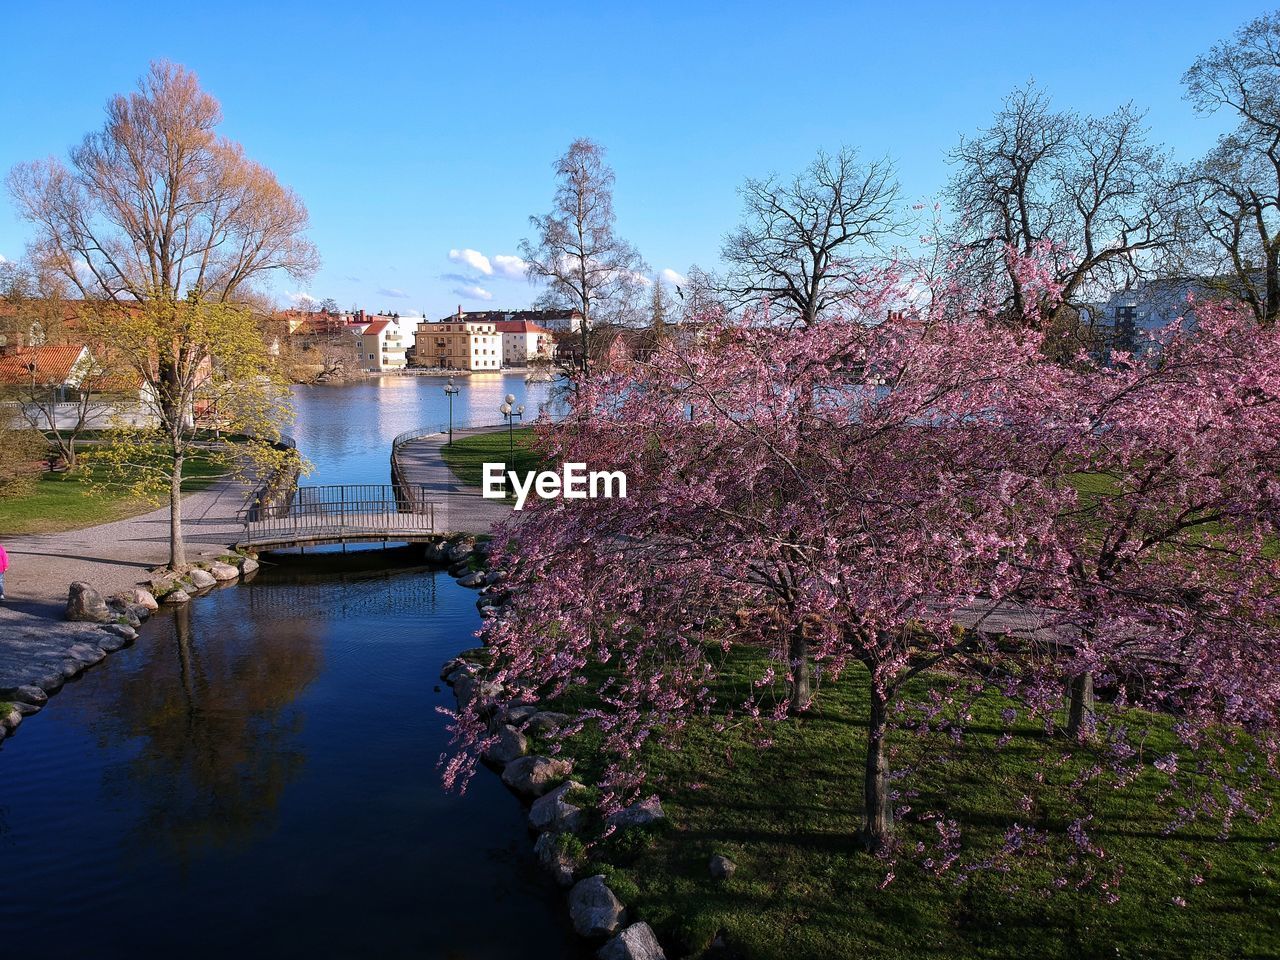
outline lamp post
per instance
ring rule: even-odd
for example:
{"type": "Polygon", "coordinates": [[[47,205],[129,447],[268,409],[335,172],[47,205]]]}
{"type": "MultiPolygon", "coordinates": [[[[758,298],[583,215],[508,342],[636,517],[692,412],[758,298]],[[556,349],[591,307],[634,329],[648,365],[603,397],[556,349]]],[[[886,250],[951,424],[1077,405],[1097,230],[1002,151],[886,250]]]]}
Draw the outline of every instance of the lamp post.
{"type": "Polygon", "coordinates": [[[449,438],[448,445],[451,445],[453,441],[453,401],[455,396],[460,392],[460,388],[455,384],[453,378],[449,377],[444,390],[449,399],[449,438]]]}
{"type": "Polygon", "coordinates": [[[508,394],[504,402],[499,408],[509,426],[509,465],[514,462],[514,441],[513,437],[514,423],[517,417],[522,418],[525,409],[524,405],[514,406],[516,397],[512,394],[508,394]]]}

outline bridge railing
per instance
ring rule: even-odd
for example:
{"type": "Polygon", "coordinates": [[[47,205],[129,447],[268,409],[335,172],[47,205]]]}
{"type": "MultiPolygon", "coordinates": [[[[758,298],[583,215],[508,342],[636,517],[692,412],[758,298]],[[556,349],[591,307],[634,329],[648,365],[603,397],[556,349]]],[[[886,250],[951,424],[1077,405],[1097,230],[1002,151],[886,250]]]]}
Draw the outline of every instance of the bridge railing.
{"type": "Polygon", "coordinates": [[[321,540],[366,539],[396,539],[397,535],[411,537],[435,532],[435,503],[424,488],[393,485],[357,484],[298,487],[287,506],[265,511],[250,505],[239,513],[244,533],[241,545],[249,547],[259,544],[303,543],[321,540]]]}

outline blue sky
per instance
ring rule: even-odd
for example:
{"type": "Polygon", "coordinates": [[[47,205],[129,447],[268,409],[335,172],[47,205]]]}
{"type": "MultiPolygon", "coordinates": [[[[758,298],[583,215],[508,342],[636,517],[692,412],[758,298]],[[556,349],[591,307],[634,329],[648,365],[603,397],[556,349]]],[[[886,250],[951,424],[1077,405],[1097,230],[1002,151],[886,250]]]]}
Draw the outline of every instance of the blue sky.
{"type": "MultiPolygon", "coordinates": [[[[824,3],[554,3],[224,2],[202,4],[12,1],[0,9],[6,59],[0,83],[0,167],[65,150],[100,122],[106,97],[131,88],[152,57],[187,64],[224,106],[224,131],[302,195],[324,266],[305,286],[281,280],[274,290],[283,302],[301,292],[371,309],[442,316],[461,302],[468,309],[526,305],[536,293],[523,279],[503,277],[495,258],[515,254],[531,214],[544,212],[552,199],[552,162],[575,136],[589,136],[605,145],[617,174],[618,230],[638,247],[654,271],[717,266],[720,239],[739,217],[735,187],[747,176],[800,169],[818,149],[848,144],[895,158],[908,197],[930,201],[949,176],[944,155],[960,136],[985,124],[1007,91],[1033,77],[1064,107],[1102,113],[1129,99],[1148,110],[1154,138],[1186,160],[1210,145],[1226,120],[1197,118],[1181,97],[1180,76],[1197,54],[1267,8],[1256,3],[824,3]],[[451,249],[484,253],[492,273],[449,261],[451,249]],[[455,291],[482,287],[489,301],[455,291]]],[[[0,256],[18,257],[29,233],[5,195],[0,201],[0,256]]]]}

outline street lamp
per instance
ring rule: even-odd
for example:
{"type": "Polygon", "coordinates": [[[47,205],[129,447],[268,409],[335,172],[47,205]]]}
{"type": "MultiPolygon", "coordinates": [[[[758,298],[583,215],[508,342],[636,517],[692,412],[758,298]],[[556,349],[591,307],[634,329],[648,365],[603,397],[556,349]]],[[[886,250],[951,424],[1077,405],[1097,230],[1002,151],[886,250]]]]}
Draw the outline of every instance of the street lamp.
{"type": "Polygon", "coordinates": [[[460,392],[460,388],[454,383],[453,377],[449,377],[444,390],[449,399],[449,438],[448,445],[451,445],[453,441],[453,401],[455,396],[460,392]]]}
{"type": "Polygon", "coordinates": [[[525,409],[525,405],[514,406],[516,397],[512,394],[508,394],[499,409],[508,424],[509,430],[509,464],[513,464],[514,458],[514,442],[513,438],[514,422],[517,417],[522,418],[525,409]]]}

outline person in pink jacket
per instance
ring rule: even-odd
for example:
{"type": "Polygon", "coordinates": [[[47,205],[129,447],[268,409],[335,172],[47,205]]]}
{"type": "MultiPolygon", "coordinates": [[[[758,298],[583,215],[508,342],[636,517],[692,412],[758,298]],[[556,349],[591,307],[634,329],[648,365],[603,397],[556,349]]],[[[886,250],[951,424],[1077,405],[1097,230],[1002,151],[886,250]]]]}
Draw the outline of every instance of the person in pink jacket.
{"type": "Polygon", "coordinates": [[[0,544],[0,602],[4,601],[5,597],[4,588],[4,575],[9,563],[7,554],[3,546],[0,544]]]}

